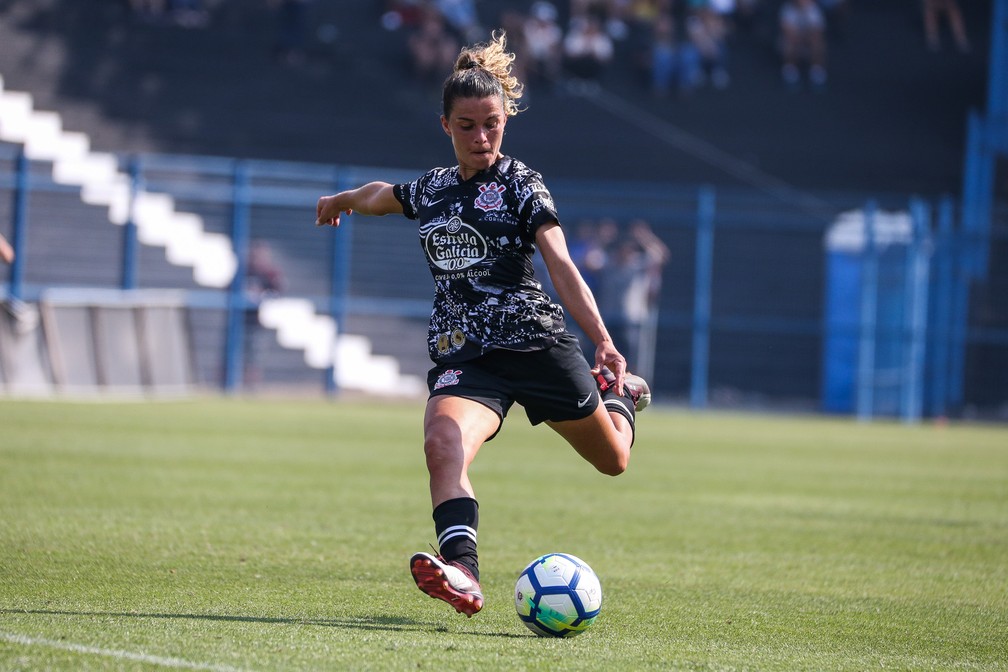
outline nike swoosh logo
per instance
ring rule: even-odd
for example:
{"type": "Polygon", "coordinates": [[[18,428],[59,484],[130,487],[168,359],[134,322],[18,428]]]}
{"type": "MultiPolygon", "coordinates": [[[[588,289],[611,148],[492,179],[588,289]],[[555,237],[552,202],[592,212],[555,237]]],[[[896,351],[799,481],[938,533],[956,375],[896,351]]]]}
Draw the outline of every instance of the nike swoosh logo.
{"type": "Polygon", "coordinates": [[[582,408],[586,406],[594,396],[594,392],[592,392],[583,400],[579,400],[577,404],[578,408],[582,408]]]}

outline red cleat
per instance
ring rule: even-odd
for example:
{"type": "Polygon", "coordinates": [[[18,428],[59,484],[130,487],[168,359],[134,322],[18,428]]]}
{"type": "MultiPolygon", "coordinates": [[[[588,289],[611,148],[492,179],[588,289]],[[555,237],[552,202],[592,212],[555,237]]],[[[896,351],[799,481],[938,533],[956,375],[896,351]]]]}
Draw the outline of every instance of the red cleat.
{"type": "MultiPolygon", "coordinates": [[[[624,379],[624,392],[628,395],[635,405],[635,411],[640,412],[651,403],[651,391],[646,381],[639,376],[626,372],[624,379]]],[[[604,365],[596,376],[596,382],[601,393],[606,391],[615,385],[615,375],[604,365]]]]}
{"type": "Polygon", "coordinates": [[[467,568],[460,564],[452,562],[445,562],[442,557],[421,552],[413,555],[410,561],[411,573],[419,589],[431,597],[443,600],[453,606],[457,612],[465,614],[469,617],[481,610],[483,603],[483,595],[479,584],[467,568]]]}

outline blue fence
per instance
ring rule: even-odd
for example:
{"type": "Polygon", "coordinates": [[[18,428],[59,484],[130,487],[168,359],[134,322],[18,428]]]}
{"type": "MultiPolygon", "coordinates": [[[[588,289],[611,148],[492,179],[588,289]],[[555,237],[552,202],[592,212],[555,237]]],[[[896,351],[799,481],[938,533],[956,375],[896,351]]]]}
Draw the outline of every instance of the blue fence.
{"type": "MultiPolygon", "coordinates": [[[[701,408],[711,405],[781,406],[871,417],[878,415],[914,419],[957,413],[968,406],[997,409],[1008,402],[1008,391],[988,369],[1008,360],[1008,325],[971,314],[971,298],[983,293],[991,275],[1004,274],[998,251],[1006,248],[1004,230],[995,225],[978,241],[957,225],[957,204],[949,197],[866,194],[804,194],[799,197],[705,186],[549,180],[569,236],[581,221],[645,219],[671,250],[657,310],[653,382],[656,398],[701,408]],[[982,241],[994,259],[987,276],[978,276],[969,260],[982,241]]],[[[17,254],[2,292],[9,298],[35,302],[46,288],[65,286],[141,288],[172,287],[185,290],[191,309],[219,313],[220,338],[203,347],[219,348],[205,381],[230,392],[243,387],[244,316],[250,306],[244,291],[245,261],[252,240],[268,242],[287,276],[286,293],[307,299],[342,325],[362,316],[393,316],[422,325],[430,311],[431,284],[412,223],[400,217],[350,219],[337,231],[313,225],[317,196],[375,179],[408,181],[421,171],[235,160],[225,158],[147,155],[120,158],[133,192],[170,194],[177,210],[199,216],[206,230],[228,236],[238,261],[235,276],[227,287],[203,288],[184,269],[172,268],[159,248],[142,245],[132,221],[116,228],[101,209],[81,203],[78,192],[54,182],[49,165],[27,161],[15,146],[0,146],[0,227],[6,225],[17,254]]],[[[415,360],[416,348],[388,353],[415,360]]],[[[334,392],[331,374],[323,385],[334,392]]],[[[411,364],[425,371],[426,361],[411,364]]]]}

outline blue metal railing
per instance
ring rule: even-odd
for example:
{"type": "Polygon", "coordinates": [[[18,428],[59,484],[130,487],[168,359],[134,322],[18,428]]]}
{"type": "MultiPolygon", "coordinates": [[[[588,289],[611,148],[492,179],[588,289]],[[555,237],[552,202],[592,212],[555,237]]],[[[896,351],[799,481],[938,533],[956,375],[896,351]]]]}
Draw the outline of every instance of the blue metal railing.
{"type": "Polygon", "coordinates": [[[877,318],[878,285],[879,262],[876,237],[876,221],[877,207],[875,201],[869,201],[866,205],[864,213],[864,246],[862,256],[860,295],[860,327],[856,378],[857,382],[856,407],[858,420],[869,420],[874,414],[874,408],[876,361],[876,349],[878,341],[877,318]]]}
{"type": "Polygon", "coordinates": [[[705,187],[699,191],[698,200],[695,264],[694,302],[690,396],[691,405],[695,408],[707,407],[708,399],[709,355],[711,320],[711,292],[713,273],[715,196],[713,188],[705,187]]]}
{"type": "MultiPolygon", "coordinates": [[[[976,250],[976,232],[956,227],[954,200],[938,198],[934,209],[924,199],[885,195],[887,204],[902,203],[913,224],[897,262],[883,255],[876,236],[877,199],[866,195],[830,195],[821,214],[812,217],[757,193],[678,185],[556,182],[550,186],[567,223],[604,213],[626,213],[648,218],[665,241],[693,244],[671,246],[681,268],[692,264],[692,277],[682,275],[677,267],[666,268],[665,294],[658,310],[659,352],[678,351],[677,334],[686,334],[685,376],[684,395],[695,409],[708,406],[712,388],[725,385],[723,373],[711,368],[724,354],[725,338],[741,351],[757,335],[778,338],[786,350],[788,340],[822,339],[825,351],[833,334],[857,340],[856,358],[848,363],[854,389],[848,412],[867,419],[879,413],[880,380],[878,347],[898,348],[898,415],[911,422],[925,415],[943,415],[965,403],[966,354],[978,342],[1008,345],[1008,330],[970,327],[968,308],[971,284],[978,282],[969,256],[976,250]],[[772,278],[783,270],[773,264],[802,264],[798,277],[811,284],[836,281],[824,276],[822,240],[839,215],[853,210],[864,213],[865,246],[852,257],[861,282],[857,318],[831,319],[825,305],[804,305],[789,315],[788,301],[768,292],[765,304],[747,306],[744,315],[724,310],[726,294],[739,291],[732,283],[747,281],[725,251],[741,256],[761,279],[772,278]],[[761,268],[761,257],[774,257],[776,249],[747,249],[748,240],[768,234],[804,241],[801,252],[761,268]],[[880,291],[901,295],[900,326],[880,323],[880,291]],[[893,263],[901,264],[894,274],[880,271],[893,263]]],[[[245,254],[253,238],[268,238],[284,252],[295,277],[290,291],[307,298],[342,326],[351,315],[398,315],[423,319],[429,312],[429,281],[410,222],[369,218],[358,230],[351,215],[337,231],[314,229],[314,207],[318,196],[374,179],[411,180],[419,171],[392,171],[369,168],[233,160],[228,158],[145,155],[122,160],[135,196],[140,189],[171,194],[178,204],[202,212],[208,228],[229,234],[239,266],[227,290],[188,288],[189,305],[226,311],[221,387],[229,393],[241,389],[245,313],[250,306],[244,294],[245,254]]],[[[65,197],[74,190],[58,184],[14,147],[0,144],[0,189],[10,193],[9,222],[17,257],[3,291],[9,298],[35,300],[46,285],[45,250],[27,249],[28,231],[44,224],[32,220],[28,204],[49,194],[65,197]]],[[[145,270],[134,224],[127,222],[123,231],[120,286],[127,289],[143,286],[145,270]]],[[[676,387],[663,381],[675,367],[666,360],[658,375],[658,396],[677,397],[676,387]]],[[[826,376],[817,363],[803,365],[806,377],[826,376]]],[[[332,369],[324,377],[327,392],[336,392],[332,369]]],[[[774,370],[768,358],[745,366],[774,370]]]]}
{"type": "Polygon", "coordinates": [[[29,180],[28,161],[22,148],[16,153],[13,186],[12,228],[13,232],[12,246],[15,254],[14,260],[11,266],[9,292],[12,298],[19,301],[23,294],[23,282],[25,262],[25,243],[27,228],[27,215],[28,193],[30,187],[29,180]]]}

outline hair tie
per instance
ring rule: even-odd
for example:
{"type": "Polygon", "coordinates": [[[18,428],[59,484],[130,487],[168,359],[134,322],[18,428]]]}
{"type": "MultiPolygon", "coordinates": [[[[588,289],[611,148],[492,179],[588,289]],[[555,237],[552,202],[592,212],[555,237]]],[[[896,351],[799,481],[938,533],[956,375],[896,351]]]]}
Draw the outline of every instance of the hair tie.
{"type": "Polygon", "coordinates": [[[481,64],[474,58],[470,57],[464,62],[459,64],[458,69],[459,71],[471,69],[475,69],[481,67],[481,64]]]}

